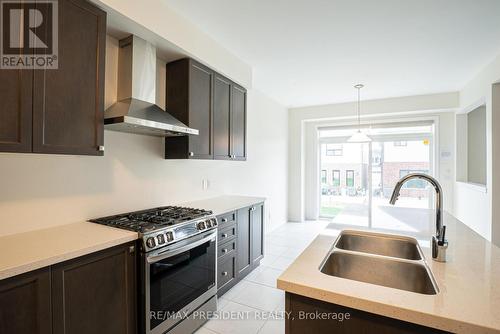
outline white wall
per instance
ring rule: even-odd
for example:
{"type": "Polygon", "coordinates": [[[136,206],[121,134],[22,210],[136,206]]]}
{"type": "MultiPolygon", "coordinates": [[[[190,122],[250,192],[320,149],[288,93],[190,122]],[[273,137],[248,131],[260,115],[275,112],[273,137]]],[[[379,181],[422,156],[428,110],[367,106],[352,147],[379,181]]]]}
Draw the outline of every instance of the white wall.
{"type": "Polygon", "coordinates": [[[286,221],[287,200],[286,196],[287,140],[287,110],[258,91],[252,90],[248,92],[248,160],[244,162],[221,161],[163,160],[163,142],[160,138],[105,131],[106,152],[104,157],[66,156],[26,154],[0,154],[0,220],[1,224],[0,235],[10,234],[57,225],[81,221],[101,216],[162,205],[172,204],[225,194],[236,194],[262,196],[268,197],[268,231],[286,221]],[[207,191],[202,190],[202,179],[209,179],[210,187],[207,191]]]}
{"type": "Polygon", "coordinates": [[[467,84],[460,92],[460,108],[465,111],[471,110],[482,103],[486,103],[486,113],[487,179],[486,189],[470,186],[457,181],[456,186],[453,215],[487,239],[500,246],[500,178],[496,177],[494,171],[500,170],[500,106],[497,101],[494,110],[493,83],[500,81],[500,54],[491,63],[486,66],[473,78],[467,84]],[[494,229],[495,235],[491,234],[494,229]]]}
{"type": "MultiPolygon", "coordinates": [[[[64,224],[82,221],[92,218],[129,211],[179,203],[226,194],[254,195],[267,197],[267,232],[287,221],[287,165],[288,111],[282,106],[255,89],[249,89],[247,101],[248,158],[246,162],[225,161],[163,160],[163,142],[161,138],[105,131],[105,157],[72,156],[0,153],[0,236],[64,224]],[[202,190],[202,179],[209,179],[209,190],[202,190]]],[[[106,88],[105,105],[109,106],[116,100],[117,56],[117,40],[108,37],[107,49],[106,88]]],[[[157,103],[164,105],[165,68],[162,61],[158,61],[157,78],[159,84],[157,103]]]]}
{"type": "Polygon", "coordinates": [[[486,107],[482,106],[467,114],[467,178],[468,182],[486,185],[487,176],[486,175],[486,107]]]}
{"type": "Polygon", "coordinates": [[[112,30],[118,29],[128,33],[132,32],[149,41],[161,48],[165,46],[173,53],[194,58],[223,74],[247,88],[252,88],[252,68],[190,22],[172,10],[165,1],[151,0],[91,0],[108,13],[108,27],[112,26],[112,30]]]}
{"type": "MultiPolygon", "coordinates": [[[[315,133],[317,125],[327,121],[331,124],[352,124],[355,119],[356,103],[347,103],[290,109],[289,114],[289,178],[288,207],[289,221],[303,221],[307,219],[316,219],[319,192],[317,183],[318,163],[316,157],[317,147],[315,143],[316,137],[315,133]]],[[[444,152],[452,154],[451,156],[441,159],[439,165],[439,178],[445,190],[445,209],[452,210],[454,174],[454,115],[449,111],[454,111],[459,105],[458,93],[445,93],[439,94],[394,98],[387,99],[363,101],[362,110],[365,121],[368,116],[371,121],[378,120],[388,120],[405,118],[412,119],[416,117],[439,118],[439,156],[444,152]]]]}

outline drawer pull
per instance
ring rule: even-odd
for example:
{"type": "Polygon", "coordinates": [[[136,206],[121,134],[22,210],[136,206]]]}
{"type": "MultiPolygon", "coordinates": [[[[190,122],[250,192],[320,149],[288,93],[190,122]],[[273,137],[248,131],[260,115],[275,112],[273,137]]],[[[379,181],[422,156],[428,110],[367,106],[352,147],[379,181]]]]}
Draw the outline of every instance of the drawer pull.
{"type": "Polygon", "coordinates": [[[228,251],[228,249],[224,248],[223,250],[222,248],[222,253],[227,253],[228,251]]]}
{"type": "Polygon", "coordinates": [[[228,236],[228,234],[224,233],[220,236],[223,238],[227,238],[228,236]]]}
{"type": "Polygon", "coordinates": [[[223,218],[221,219],[222,223],[226,223],[228,221],[227,218],[223,218]]]}
{"type": "Polygon", "coordinates": [[[222,276],[226,276],[229,274],[227,273],[229,272],[225,271],[221,273],[222,276]]]}

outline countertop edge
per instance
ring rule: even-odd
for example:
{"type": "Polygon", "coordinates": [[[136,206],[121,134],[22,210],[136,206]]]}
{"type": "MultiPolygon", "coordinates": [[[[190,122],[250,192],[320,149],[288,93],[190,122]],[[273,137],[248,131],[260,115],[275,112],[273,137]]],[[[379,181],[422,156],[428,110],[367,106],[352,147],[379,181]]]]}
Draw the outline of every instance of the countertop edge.
{"type": "Polygon", "coordinates": [[[131,235],[129,236],[122,237],[112,241],[104,242],[101,244],[93,245],[76,250],[67,252],[60,255],[56,255],[39,260],[21,264],[17,266],[6,268],[0,271],[0,281],[6,279],[50,266],[70,260],[97,252],[139,239],[137,235],[131,235]]]}
{"type": "Polygon", "coordinates": [[[493,333],[498,333],[498,330],[458,320],[420,312],[408,309],[404,309],[398,306],[394,306],[366,299],[362,299],[348,295],[344,295],[329,291],[302,285],[298,283],[288,281],[278,278],[277,283],[277,288],[283,291],[322,301],[347,307],[382,316],[400,320],[454,333],[480,333],[484,334],[493,333]],[[380,312],[380,308],[390,310],[402,311],[408,314],[417,315],[416,318],[401,314],[394,315],[394,313],[386,312],[380,312]],[[332,301],[333,295],[338,295],[338,299],[343,299],[343,301],[332,301]],[[316,292],[317,293],[303,293],[304,289],[316,292]],[[362,301],[362,305],[355,303],[355,301],[362,301]],[[352,302],[345,302],[351,298],[352,302]],[[429,320],[431,320],[432,325],[429,325],[429,320]],[[330,295],[327,298],[326,294],[330,295]]]}

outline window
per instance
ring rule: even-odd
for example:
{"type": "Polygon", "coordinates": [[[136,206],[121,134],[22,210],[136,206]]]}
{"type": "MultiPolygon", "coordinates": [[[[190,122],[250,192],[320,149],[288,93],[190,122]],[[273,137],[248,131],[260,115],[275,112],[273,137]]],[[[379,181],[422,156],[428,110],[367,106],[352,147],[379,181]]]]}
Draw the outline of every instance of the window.
{"type": "MultiPolygon", "coordinates": [[[[425,180],[417,179],[413,179],[408,181],[403,185],[403,188],[414,189],[425,189],[428,185],[426,181],[425,180]]],[[[400,170],[400,178],[405,176],[411,173],[420,173],[429,174],[429,170],[400,170]]]]}
{"type": "Polygon", "coordinates": [[[340,170],[333,170],[332,173],[332,182],[333,186],[337,187],[340,186],[340,170]]]}
{"type": "Polygon", "coordinates": [[[406,147],[407,145],[407,141],[394,141],[394,146],[397,147],[406,147]]]}
{"type": "Polygon", "coordinates": [[[343,149],[342,144],[326,144],[326,155],[329,156],[342,156],[343,154],[343,149]]]}
{"type": "Polygon", "coordinates": [[[346,186],[349,187],[354,187],[354,171],[352,170],[347,170],[346,173],[346,186]]]}
{"type": "Polygon", "coordinates": [[[326,184],[327,182],[327,171],[325,170],[321,170],[321,183],[326,184]]]}

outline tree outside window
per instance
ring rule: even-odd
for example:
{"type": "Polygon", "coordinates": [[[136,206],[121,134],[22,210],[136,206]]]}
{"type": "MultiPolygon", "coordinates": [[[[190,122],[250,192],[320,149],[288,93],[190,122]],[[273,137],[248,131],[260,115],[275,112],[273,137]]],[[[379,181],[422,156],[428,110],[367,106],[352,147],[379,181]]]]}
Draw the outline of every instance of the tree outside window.
{"type": "Polygon", "coordinates": [[[354,170],[347,170],[346,173],[346,186],[349,187],[354,187],[354,170]]]}

